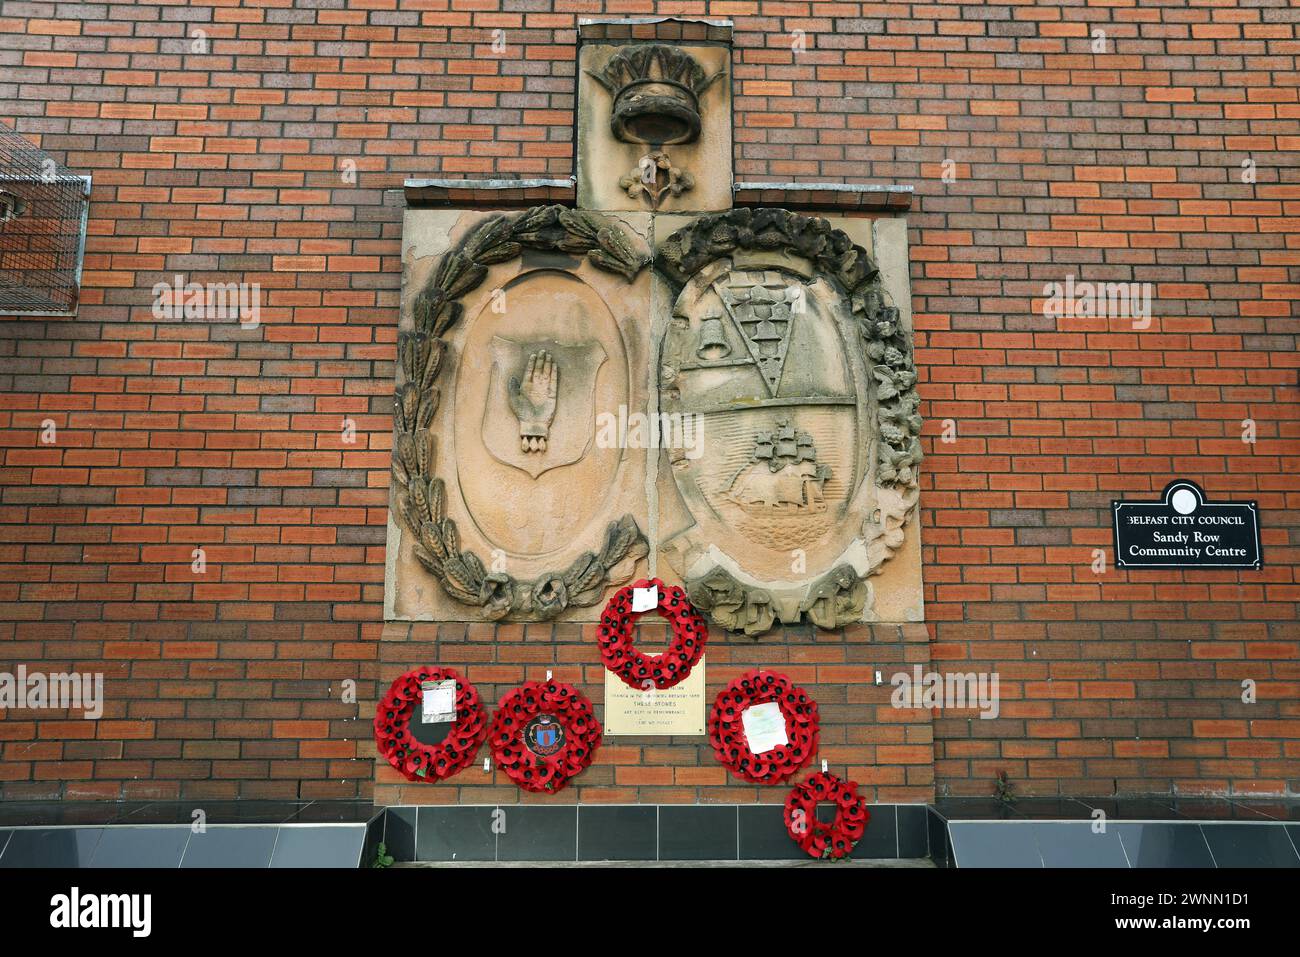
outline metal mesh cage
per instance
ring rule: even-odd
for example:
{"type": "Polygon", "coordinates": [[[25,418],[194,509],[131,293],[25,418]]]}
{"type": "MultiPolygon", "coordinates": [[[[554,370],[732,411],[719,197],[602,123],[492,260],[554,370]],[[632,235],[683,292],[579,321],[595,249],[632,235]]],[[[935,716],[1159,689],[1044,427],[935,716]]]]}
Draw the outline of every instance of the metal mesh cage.
{"type": "Polygon", "coordinates": [[[76,311],[84,247],[90,178],[70,172],[13,130],[0,123],[0,314],[30,314],[51,315],[70,314],[76,311]]]}

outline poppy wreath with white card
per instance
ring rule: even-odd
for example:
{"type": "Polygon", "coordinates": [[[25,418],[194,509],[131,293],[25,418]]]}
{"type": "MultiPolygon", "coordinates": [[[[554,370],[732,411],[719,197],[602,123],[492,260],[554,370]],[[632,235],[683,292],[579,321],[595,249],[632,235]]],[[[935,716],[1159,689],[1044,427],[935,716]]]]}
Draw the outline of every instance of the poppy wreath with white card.
{"type": "Polygon", "coordinates": [[[832,774],[819,771],[803,783],[795,785],[785,803],[784,818],[789,835],[802,850],[817,859],[839,859],[849,856],[862,836],[870,817],[855,782],[842,780],[832,774]],[[833,823],[828,824],[816,819],[817,806],[823,803],[833,804],[837,812],[833,823]]]}
{"type": "Polygon", "coordinates": [[[496,764],[523,790],[542,793],[555,793],[563,789],[570,779],[588,767],[601,740],[602,730],[589,700],[574,687],[562,682],[550,680],[543,682],[528,682],[510,692],[500,703],[493,719],[490,744],[496,764]]]}
{"type": "Polygon", "coordinates": [[[751,671],[734,680],[718,694],[712,709],[708,726],[710,741],[717,759],[738,778],[756,784],[772,785],[786,780],[807,764],[817,750],[819,734],[818,704],[802,689],[794,685],[783,675],[762,671],[751,671]]]}
{"type": "Polygon", "coordinates": [[[617,591],[607,604],[600,621],[598,641],[604,666],[630,687],[645,691],[671,688],[685,679],[702,656],[708,639],[708,629],[703,617],[690,602],[683,588],[665,585],[659,578],[638,581],[617,591]],[[636,620],[647,611],[655,610],[668,622],[673,637],[663,654],[651,655],[637,651],[633,641],[633,631],[636,620]]]}
{"type": "Polygon", "coordinates": [[[396,679],[378,705],[374,722],[375,738],[380,755],[410,781],[431,783],[455,774],[471,763],[489,728],[488,715],[475,688],[452,668],[422,667],[408,672],[396,679]],[[441,742],[434,744],[421,743],[412,733],[411,721],[422,719],[425,685],[431,683],[436,685],[455,681],[454,714],[450,729],[441,742]]]}

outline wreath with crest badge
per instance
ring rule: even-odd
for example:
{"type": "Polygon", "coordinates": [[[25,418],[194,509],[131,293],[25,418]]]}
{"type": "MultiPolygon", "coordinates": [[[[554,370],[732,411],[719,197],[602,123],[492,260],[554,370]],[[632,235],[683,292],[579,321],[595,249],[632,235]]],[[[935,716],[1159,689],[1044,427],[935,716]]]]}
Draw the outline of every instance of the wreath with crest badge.
{"type": "Polygon", "coordinates": [[[528,682],[512,691],[501,701],[493,720],[490,743],[495,762],[517,786],[526,791],[542,793],[558,793],[575,776],[589,766],[601,739],[602,729],[590,701],[572,685],[552,680],[544,682],[528,682]]]}

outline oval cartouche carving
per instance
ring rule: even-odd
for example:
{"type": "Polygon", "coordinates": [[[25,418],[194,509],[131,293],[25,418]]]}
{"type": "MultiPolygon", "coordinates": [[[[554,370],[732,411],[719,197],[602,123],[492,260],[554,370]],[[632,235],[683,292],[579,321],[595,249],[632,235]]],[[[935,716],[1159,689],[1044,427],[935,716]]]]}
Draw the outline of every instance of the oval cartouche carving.
{"type": "MultiPolygon", "coordinates": [[[[604,394],[626,395],[632,358],[623,359],[624,384],[598,378],[612,351],[618,356],[617,326],[608,312],[610,275],[634,284],[648,260],[644,241],[623,224],[593,213],[554,205],[531,208],[516,215],[476,215],[454,244],[412,298],[397,339],[398,371],[394,410],[392,513],[400,525],[389,541],[395,574],[384,600],[395,614],[426,616],[445,600],[462,605],[484,619],[547,620],[599,603],[608,588],[628,579],[649,549],[625,494],[614,500],[588,542],[579,538],[580,529],[566,528],[568,548],[559,548],[544,535],[527,538],[534,503],[513,493],[517,513],[506,523],[493,510],[477,516],[464,496],[469,465],[458,461],[458,441],[480,469],[516,469],[487,498],[500,505],[502,490],[527,478],[535,483],[589,454],[595,404],[604,394]],[[532,320],[525,331],[512,324],[478,323],[469,331],[465,314],[509,315],[514,306],[517,318],[532,320]],[[513,557],[482,534],[483,522],[518,547],[543,550],[513,557]],[[556,300],[568,300],[576,312],[556,312],[556,300]],[[519,277],[544,272],[532,289],[519,277]],[[608,288],[603,297],[590,292],[593,281],[608,288]],[[472,310],[461,300],[473,296],[472,310]]],[[[563,502],[582,500],[581,489],[572,489],[563,502]]]]}
{"type": "Polygon", "coordinates": [[[628,405],[628,361],[621,334],[610,310],[592,287],[570,272],[540,268],[522,274],[505,287],[500,298],[490,299],[470,322],[457,374],[453,416],[459,488],[473,521],[486,540],[509,556],[539,557],[571,546],[574,540],[598,535],[588,527],[601,513],[624,451],[596,443],[596,414],[628,405]],[[575,487],[600,491],[600,497],[572,494],[575,487]]]}
{"type": "Polygon", "coordinates": [[[655,265],[677,294],[662,341],[658,377],[662,409],[694,424],[704,437],[697,456],[671,455],[674,480],[692,523],[661,543],[660,550],[686,582],[693,601],[724,627],[757,636],[779,620],[790,625],[804,618],[828,630],[871,616],[874,597],[869,579],[899,550],[916,512],[920,425],[910,338],[888,300],[877,267],[865,251],[824,220],[777,209],[758,209],[699,217],[661,243],[655,265]]]}

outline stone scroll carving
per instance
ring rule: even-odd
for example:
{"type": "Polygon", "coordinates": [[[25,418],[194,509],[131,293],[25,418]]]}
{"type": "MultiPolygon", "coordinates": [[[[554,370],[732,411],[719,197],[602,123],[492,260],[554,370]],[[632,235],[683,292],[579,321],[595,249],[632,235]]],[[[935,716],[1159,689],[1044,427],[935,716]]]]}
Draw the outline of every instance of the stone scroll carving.
{"type": "Polygon", "coordinates": [[[692,600],[723,627],[756,636],[774,625],[806,619],[827,630],[870,617],[873,601],[872,579],[898,550],[916,510],[921,423],[910,336],[886,293],[876,264],[863,248],[825,220],[777,209],[739,210],[696,218],[660,244],[655,265],[676,296],[660,348],[659,401],[661,415],[692,417],[703,432],[702,454],[694,459],[677,450],[668,450],[673,479],[694,524],[661,544],[661,552],[686,582],[692,600]]]}
{"type": "MultiPolygon", "coordinates": [[[[512,216],[496,215],[482,220],[445,256],[413,303],[411,328],[398,336],[399,379],[396,390],[393,465],[393,511],[413,540],[413,556],[447,595],[487,619],[551,620],[570,608],[598,604],[608,586],[627,580],[649,546],[631,513],[609,523],[600,541],[567,564],[526,580],[492,568],[474,550],[462,549],[457,522],[447,515],[447,487],[438,470],[438,439],[432,427],[443,395],[446,371],[452,362],[446,336],[464,317],[463,298],[484,283],[491,267],[527,254],[582,256],[596,268],[632,281],[649,261],[619,224],[598,214],[545,205],[512,216]]],[[[489,355],[468,357],[490,369],[490,387],[480,427],[487,454],[533,477],[579,459],[588,448],[595,376],[608,356],[600,342],[522,342],[498,336],[483,344],[489,355]],[[569,417],[571,428],[559,428],[569,417]]],[[[581,298],[570,295],[575,310],[582,310],[581,298]]]]}

